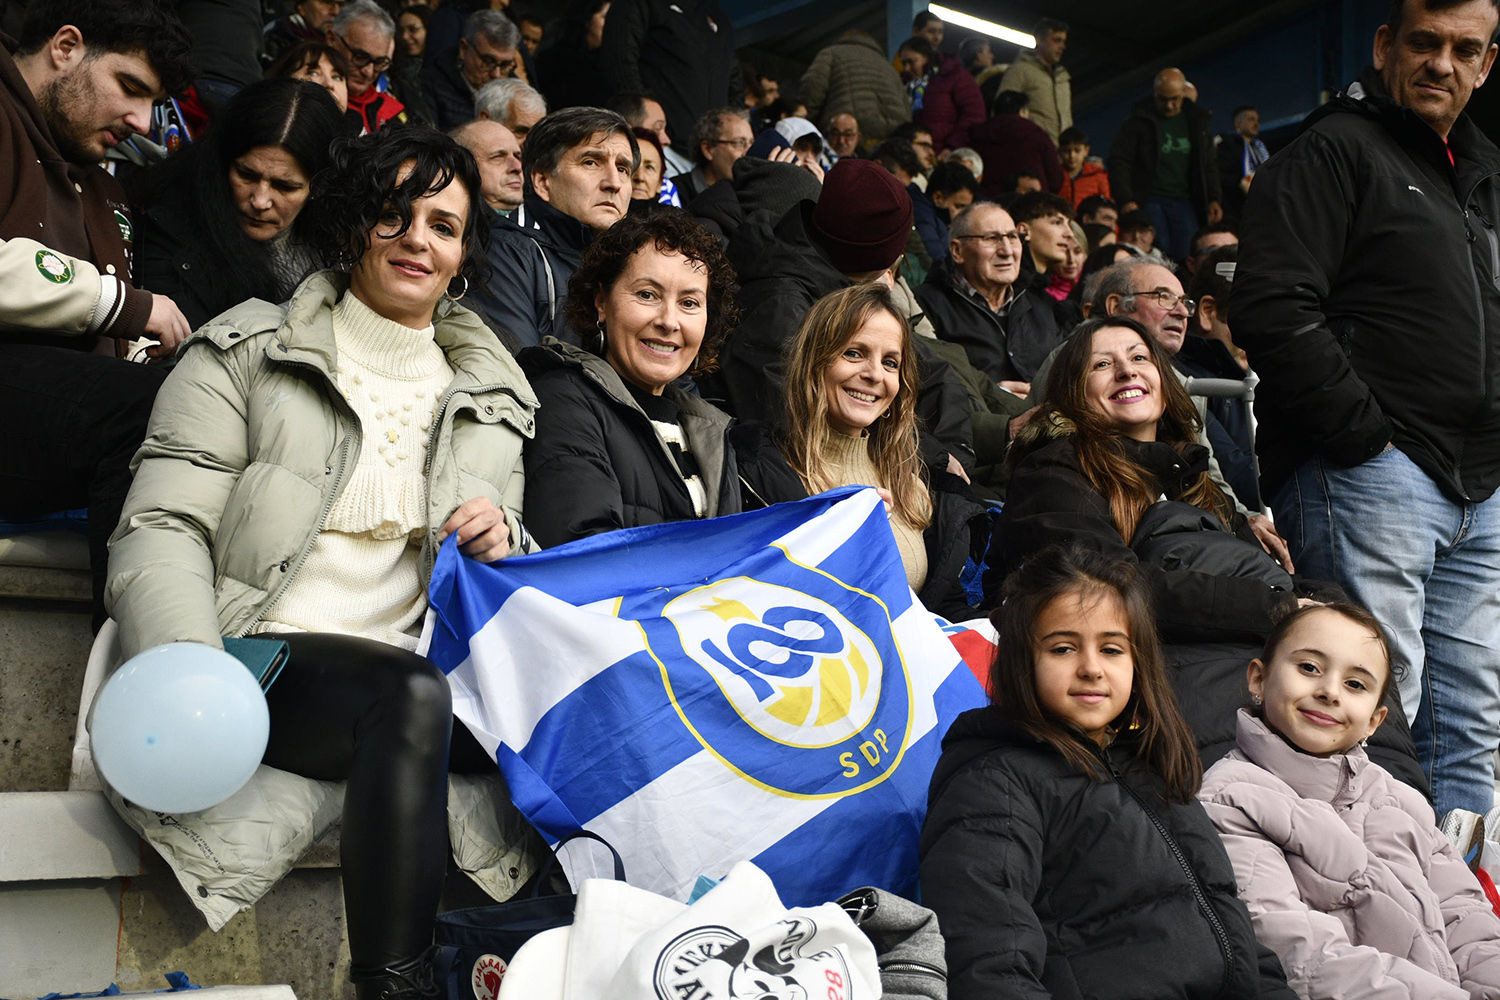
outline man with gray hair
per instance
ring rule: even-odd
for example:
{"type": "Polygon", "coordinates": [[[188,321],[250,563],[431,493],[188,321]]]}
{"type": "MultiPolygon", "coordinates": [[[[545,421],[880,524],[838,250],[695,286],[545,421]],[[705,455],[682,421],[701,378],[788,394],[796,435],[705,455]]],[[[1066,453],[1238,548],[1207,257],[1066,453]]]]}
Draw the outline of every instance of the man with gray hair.
{"type": "Polygon", "coordinates": [[[503,78],[485,83],[474,96],[474,111],[476,118],[494,121],[506,127],[523,148],[530,129],[548,113],[544,96],[522,80],[514,78],[503,78]]]}
{"type": "Polygon", "coordinates": [[[755,138],[745,111],[730,107],[711,109],[698,120],[693,130],[692,151],[697,165],[689,172],[672,177],[672,182],[680,191],[684,205],[720,180],[732,178],[734,162],[745,155],[755,138]]]}
{"type": "Polygon", "coordinates": [[[429,51],[425,59],[421,77],[423,92],[432,108],[439,128],[452,129],[473,119],[475,97],[480,88],[492,80],[514,77],[521,62],[519,29],[505,14],[497,10],[481,9],[469,14],[457,44],[441,51],[429,51]]]}
{"type": "Polygon", "coordinates": [[[395,43],[395,24],[387,12],[374,0],[348,0],[334,19],[327,33],[327,42],[342,53],[349,62],[350,72],[346,80],[348,109],[359,112],[366,132],[373,133],[391,121],[406,122],[405,106],[390,92],[386,72],[391,66],[395,43]]]}
{"type": "Polygon", "coordinates": [[[537,344],[549,334],[577,344],[580,332],[567,329],[563,315],[568,282],[594,237],[624,217],[629,203],[632,176],[641,158],[633,131],[619,114],[601,108],[576,107],[560,110],[542,119],[531,131],[522,153],[525,192],[522,204],[508,218],[497,215],[493,221],[488,258],[492,271],[488,283],[471,291],[468,302],[512,351],[537,344]]]}

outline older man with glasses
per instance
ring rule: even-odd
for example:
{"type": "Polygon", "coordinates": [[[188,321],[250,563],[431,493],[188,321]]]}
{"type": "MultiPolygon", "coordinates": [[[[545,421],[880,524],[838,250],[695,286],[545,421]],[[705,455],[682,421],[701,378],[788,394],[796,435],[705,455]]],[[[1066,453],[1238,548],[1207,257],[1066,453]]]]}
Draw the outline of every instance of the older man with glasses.
{"type": "Polygon", "coordinates": [[[465,23],[462,37],[455,44],[440,52],[429,52],[422,71],[422,86],[439,127],[450,130],[475,118],[475,96],[484,85],[494,80],[515,77],[522,58],[519,50],[521,39],[519,28],[501,11],[485,9],[472,12],[465,23]]]}
{"type": "Polygon", "coordinates": [[[671,178],[680,193],[684,205],[720,180],[732,178],[734,163],[746,154],[755,139],[746,112],[728,106],[709,111],[699,119],[694,128],[692,148],[696,164],[692,171],[671,178]]]}
{"type": "Polygon", "coordinates": [[[390,93],[385,71],[390,68],[395,47],[396,25],[387,12],[374,0],[348,0],[334,19],[327,35],[328,43],[344,54],[350,65],[350,73],[347,79],[348,107],[360,114],[365,132],[373,133],[391,121],[405,122],[407,117],[404,104],[390,93]]]}
{"type": "Polygon", "coordinates": [[[949,227],[949,258],[937,262],[915,294],[939,338],[962,346],[971,364],[1008,391],[1025,398],[1034,373],[1072,327],[1062,306],[1044,293],[1045,279],[1022,268],[1023,242],[1014,220],[1006,209],[992,202],[979,202],[958,214],[949,227]]]}

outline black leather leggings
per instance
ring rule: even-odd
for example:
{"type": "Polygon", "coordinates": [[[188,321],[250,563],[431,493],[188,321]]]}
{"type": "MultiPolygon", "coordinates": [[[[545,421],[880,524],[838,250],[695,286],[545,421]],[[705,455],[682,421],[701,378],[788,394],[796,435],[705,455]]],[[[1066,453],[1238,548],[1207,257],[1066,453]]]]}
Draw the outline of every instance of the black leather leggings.
{"type": "Polygon", "coordinates": [[[447,859],[446,800],[451,741],[453,771],[479,774],[495,766],[461,723],[455,729],[448,685],[440,671],[424,657],[378,641],[334,634],[283,634],[291,649],[290,661],[268,694],[271,730],[264,763],[311,778],[348,781],[342,817],[341,862],[351,956],[351,979],[377,976],[382,968],[412,960],[430,945],[447,859]]]}

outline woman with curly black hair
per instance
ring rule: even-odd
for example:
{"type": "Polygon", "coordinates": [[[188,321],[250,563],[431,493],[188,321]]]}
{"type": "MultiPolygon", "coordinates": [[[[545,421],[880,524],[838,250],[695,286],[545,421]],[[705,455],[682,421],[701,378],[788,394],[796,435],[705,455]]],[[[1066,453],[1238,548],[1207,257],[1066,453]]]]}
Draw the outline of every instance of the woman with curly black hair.
{"type": "MultiPolygon", "coordinates": [[[[120,526],[112,539],[107,605],[120,627],[125,655],[176,640],[220,646],[220,637],[272,633],[290,645],[290,661],[268,694],[272,728],[264,763],[305,777],[347,782],[342,811],[342,870],[354,983],[360,1000],[431,997],[427,958],[446,860],[446,776],[451,769],[482,773],[495,766],[465,732],[453,742],[449,686],[438,668],[415,652],[437,547],[454,535],[463,554],[488,563],[528,545],[520,522],[523,442],[531,433],[536,401],[514,361],[476,316],[456,303],[483,264],[489,224],[474,158],[452,139],[426,127],[408,126],[336,144],[321,203],[320,249],[342,269],[312,274],[281,306],[251,299],[210,322],[185,348],[157,399],[120,526]]],[[[280,834],[284,814],[246,816],[224,842],[249,845],[280,834]]]]}
{"type": "Polygon", "coordinates": [[[741,508],[736,468],[725,438],[731,418],[698,396],[674,385],[680,378],[712,369],[721,342],[737,321],[734,273],[715,238],[683,210],[665,209],[648,216],[625,218],[598,236],[570,280],[565,314],[584,349],[551,338],[519,355],[541,403],[535,439],[525,451],[530,531],[548,546],[615,529],[738,513],[741,508]]]}

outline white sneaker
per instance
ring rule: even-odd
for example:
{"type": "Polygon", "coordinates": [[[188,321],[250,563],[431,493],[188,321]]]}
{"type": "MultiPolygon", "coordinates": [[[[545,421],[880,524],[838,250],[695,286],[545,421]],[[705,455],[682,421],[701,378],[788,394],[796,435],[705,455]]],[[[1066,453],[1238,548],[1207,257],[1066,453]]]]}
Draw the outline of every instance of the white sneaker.
{"type": "MultiPolygon", "coordinates": [[[[1453,844],[1461,857],[1467,857],[1472,850],[1483,843],[1488,819],[1468,810],[1454,809],[1445,816],[1440,825],[1441,831],[1453,844]]],[[[1500,809],[1490,811],[1490,815],[1500,824],[1500,809]]]]}

